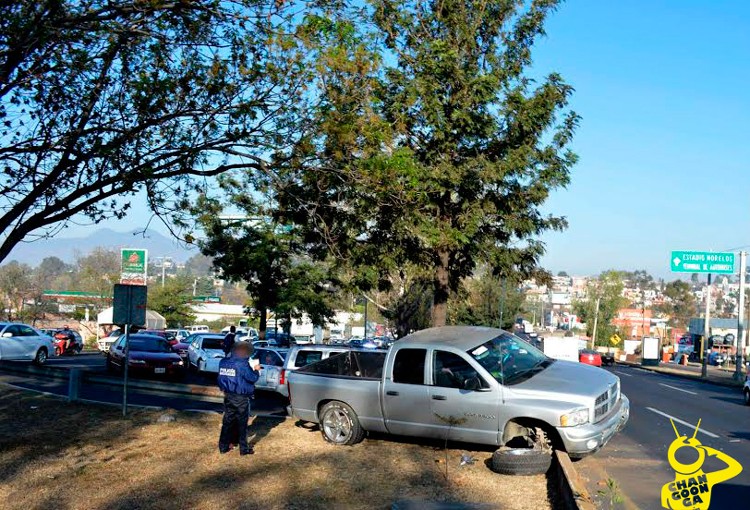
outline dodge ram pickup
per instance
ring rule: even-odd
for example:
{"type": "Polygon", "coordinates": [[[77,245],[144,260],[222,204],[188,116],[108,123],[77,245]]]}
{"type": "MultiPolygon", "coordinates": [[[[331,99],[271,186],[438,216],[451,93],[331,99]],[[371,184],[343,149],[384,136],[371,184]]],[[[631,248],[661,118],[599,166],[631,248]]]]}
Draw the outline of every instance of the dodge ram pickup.
{"type": "Polygon", "coordinates": [[[289,373],[290,414],[304,421],[319,423],[324,438],[333,444],[350,445],[361,441],[367,431],[441,439],[500,446],[511,444],[516,438],[525,439],[537,429],[544,430],[551,445],[566,450],[573,458],[599,451],[626,423],[629,416],[629,400],[621,393],[619,378],[600,368],[549,358],[536,348],[507,332],[494,328],[457,326],[426,329],[400,339],[386,352],[346,352],[289,373]]]}

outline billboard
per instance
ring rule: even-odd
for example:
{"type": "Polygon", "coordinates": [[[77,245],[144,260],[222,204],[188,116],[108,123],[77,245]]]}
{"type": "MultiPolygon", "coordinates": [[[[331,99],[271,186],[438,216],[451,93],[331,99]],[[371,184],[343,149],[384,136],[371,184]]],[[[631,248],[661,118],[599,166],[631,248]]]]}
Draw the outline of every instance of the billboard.
{"type": "Polygon", "coordinates": [[[147,273],[148,253],[146,249],[129,249],[121,249],[121,274],[120,283],[128,285],[146,285],[147,281],[147,273]]]}

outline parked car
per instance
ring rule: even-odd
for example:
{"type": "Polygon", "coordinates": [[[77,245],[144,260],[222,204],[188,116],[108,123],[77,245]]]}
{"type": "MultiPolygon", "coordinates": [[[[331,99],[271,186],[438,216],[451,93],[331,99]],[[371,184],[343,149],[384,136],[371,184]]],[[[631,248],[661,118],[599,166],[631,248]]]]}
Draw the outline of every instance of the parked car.
{"type": "Polygon", "coordinates": [[[44,364],[50,356],[54,356],[55,352],[53,338],[28,325],[19,323],[0,323],[0,360],[29,360],[39,365],[44,364]]]}
{"type": "Polygon", "coordinates": [[[629,399],[620,393],[620,379],[610,372],[577,363],[551,359],[526,342],[502,330],[482,327],[442,327],[423,330],[402,338],[388,351],[353,351],[337,355],[292,372],[288,376],[291,414],[301,420],[320,424],[323,437],[335,445],[351,445],[362,440],[368,430],[399,435],[438,438],[450,437],[456,441],[500,446],[534,438],[537,429],[575,458],[598,451],[625,425],[629,416],[629,399]],[[463,420],[458,424],[440,418],[459,415],[463,420]]]}
{"type": "Polygon", "coordinates": [[[255,349],[267,347],[269,346],[269,342],[265,340],[257,340],[252,342],[253,348],[255,349]]]}
{"type": "Polygon", "coordinates": [[[165,339],[171,346],[173,350],[179,354],[184,363],[184,367],[187,371],[189,367],[188,350],[189,344],[184,341],[180,341],[176,334],[170,330],[143,330],[138,333],[145,334],[149,334],[159,336],[165,339]]]}
{"type": "Polygon", "coordinates": [[[260,363],[259,379],[255,384],[256,389],[276,391],[279,384],[281,384],[281,375],[285,359],[288,353],[288,349],[282,349],[269,346],[265,348],[256,349],[251,356],[252,359],[257,359],[260,363]]]}
{"type": "Polygon", "coordinates": [[[181,342],[184,342],[190,334],[191,333],[184,329],[167,329],[165,332],[174,334],[177,339],[181,342]]]}
{"type": "Polygon", "coordinates": [[[109,351],[112,345],[124,332],[119,329],[115,329],[104,337],[97,339],[97,346],[100,352],[106,355],[109,351]]]}
{"type": "Polygon", "coordinates": [[[726,360],[726,355],[720,352],[711,352],[708,357],[708,364],[714,366],[719,366],[723,365],[726,360]]]}
{"type": "Polygon", "coordinates": [[[579,362],[581,363],[590,365],[598,367],[602,367],[602,358],[600,353],[596,351],[588,349],[584,349],[579,352],[579,362]]]}
{"type": "Polygon", "coordinates": [[[189,332],[193,333],[196,332],[209,332],[209,327],[206,325],[194,325],[187,328],[189,332]]]}
{"type": "Polygon", "coordinates": [[[274,346],[280,348],[288,348],[295,343],[295,339],[291,335],[281,332],[272,331],[270,332],[266,332],[265,340],[268,341],[270,346],[274,346]]]}
{"type": "Polygon", "coordinates": [[[750,406],[750,375],[746,375],[745,382],[743,388],[743,396],[745,405],[746,405],[750,406]]]}
{"type": "Polygon", "coordinates": [[[349,351],[349,347],[341,345],[322,345],[310,344],[312,345],[295,346],[288,352],[280,376],[276,391],[285,397],[289,396],[286,380],[288,373],[308,365],[328,358],[333,355],[349,351]]]}
{"type": "Polygon", "coordinates": [[[602,365],[607,366],[611,366],[615,364],[615,358],[614,353],[610,352],[604,352],[606,353],[601,353],[601,359],[602,365]]]}
{"type": "Polygon", "coordinates": [[[189,367],[195,370],[199,373],[218,373],[219,369],[219,361],[225,357],[223,349],[223,343],[224,335],[211,333],[196,333],[187,338],[188,346],[189,367]]]}
{"type": "MultiPolygon", "coordinates": [[[[137,333],[129,336],[128,355],[128,371],[135,376],[140,375],[148,375],[179,376],[185,373],[183,360],[172,348],[172,347],[163,337],[155,335],[137,333]]],[[[125,336],[123,335],[112,345],[107,357],[107,369],[111,372],[122,372],[125,364],[125,336]]]]}
{"type": "Polygon", "coordinates": [[[378,346],[372,339],[366,338],[367,339],[352,338],[347,345],[352,348],[376,349],[378,346]]]}

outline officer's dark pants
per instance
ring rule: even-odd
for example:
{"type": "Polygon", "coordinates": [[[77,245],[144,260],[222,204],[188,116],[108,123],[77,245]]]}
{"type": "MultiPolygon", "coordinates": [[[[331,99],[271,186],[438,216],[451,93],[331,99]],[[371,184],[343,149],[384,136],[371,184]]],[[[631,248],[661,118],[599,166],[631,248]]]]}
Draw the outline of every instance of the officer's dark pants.
{"type": "Polygon", "coordinates": [[[229,445],[237,440],[241,453],[247,453],[249,449],[247,441],[247,427],[249,412],[249,396],[226,393],[224,399],[224,412],[220,437],[219,442],[219,451],[224,452],[229,451],[229,445]]]}

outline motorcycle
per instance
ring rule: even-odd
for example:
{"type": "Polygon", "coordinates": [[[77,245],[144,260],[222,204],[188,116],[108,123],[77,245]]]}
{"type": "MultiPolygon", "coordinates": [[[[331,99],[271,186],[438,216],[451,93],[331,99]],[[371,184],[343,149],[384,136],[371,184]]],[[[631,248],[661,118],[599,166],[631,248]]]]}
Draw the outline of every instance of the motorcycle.
{"type": "Polygon", "coordinates": [[[55,353],[57,356],[70,355],[75,355],[80,353],[83,346],[79,343],[74,335],[71,332],[59,331],[54,335],[55,353]],[[68,348],[65,347],[66,343],[69,339],[68,348]]]}

